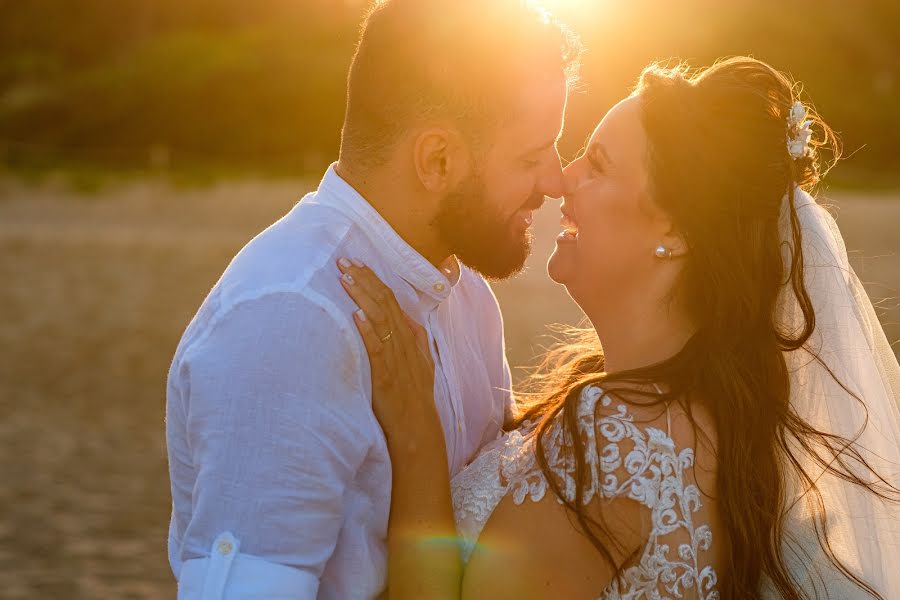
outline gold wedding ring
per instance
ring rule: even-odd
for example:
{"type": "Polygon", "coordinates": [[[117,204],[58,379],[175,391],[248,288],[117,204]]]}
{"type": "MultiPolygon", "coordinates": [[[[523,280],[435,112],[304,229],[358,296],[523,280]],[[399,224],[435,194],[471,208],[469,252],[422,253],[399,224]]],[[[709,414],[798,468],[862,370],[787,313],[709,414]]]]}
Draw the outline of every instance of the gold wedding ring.
{"type": "Polygon", "coordinates": [[[392,331],[389,331],[385,336],[380,338],[381,343],[385,343],[387,342],[391,339],[392,335],[392,331]]]}

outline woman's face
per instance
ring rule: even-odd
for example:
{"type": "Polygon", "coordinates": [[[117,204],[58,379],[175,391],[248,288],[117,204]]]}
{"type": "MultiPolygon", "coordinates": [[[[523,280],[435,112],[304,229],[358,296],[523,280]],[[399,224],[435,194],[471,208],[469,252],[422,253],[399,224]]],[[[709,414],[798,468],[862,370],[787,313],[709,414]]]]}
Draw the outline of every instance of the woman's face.
{"type": "Polygon", "coordinates": [[[551,279],[566,286],[570,295],[586,310],[585,301],[600,306],[615,306],[608,301],[617,298],[625,299],[644,288],[656,265],[655,249],[664,239],[670,227],[668,220],[647,196],[647,142],[640,116],[640,100],[635,96],[620,102],[607,113],[592,135],[584,153],[564,169],[565,195],[561,208],[564,231],[557,239],[556,248],[548,261],[548,272],[551,279]]]}

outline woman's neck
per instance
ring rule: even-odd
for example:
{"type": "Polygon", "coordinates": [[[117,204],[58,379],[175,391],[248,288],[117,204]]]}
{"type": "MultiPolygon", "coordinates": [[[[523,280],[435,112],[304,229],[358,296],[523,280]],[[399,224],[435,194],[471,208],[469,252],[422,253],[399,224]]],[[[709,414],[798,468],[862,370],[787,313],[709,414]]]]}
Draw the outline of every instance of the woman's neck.
{"type": "Polygon", "coordinates": [[[640,368],[661,362],[677,354],[687,343],[695,331],[695,327],[675,302],[658,304],[631,302],[622,302],[618,306],[584,311],[595,330],[602,345],[606,372],[613,373],[640,368]]]}

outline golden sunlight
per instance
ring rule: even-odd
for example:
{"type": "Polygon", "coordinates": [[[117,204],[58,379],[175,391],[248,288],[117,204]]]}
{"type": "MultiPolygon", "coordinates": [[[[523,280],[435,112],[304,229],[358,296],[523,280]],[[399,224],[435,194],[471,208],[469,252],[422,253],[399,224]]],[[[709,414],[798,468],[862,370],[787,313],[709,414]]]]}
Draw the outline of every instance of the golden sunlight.
{"type": "Polygon", "coordinates": [[[555,15],[563,19],[582,18],[598,14],[602,10],[609,4],[609,0],[539,0],[537,1],[555,15]]]}

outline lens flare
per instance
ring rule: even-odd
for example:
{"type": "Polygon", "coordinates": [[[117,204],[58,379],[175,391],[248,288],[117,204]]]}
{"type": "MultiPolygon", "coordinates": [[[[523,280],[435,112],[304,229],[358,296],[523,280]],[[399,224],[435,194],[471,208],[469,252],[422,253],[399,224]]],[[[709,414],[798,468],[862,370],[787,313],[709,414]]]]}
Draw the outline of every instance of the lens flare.
{"type": "Polygon", "coordinates": [[[608,2],[608,0],[538,0],[539,3],[556,16],[562,19],[567,20],[590,17],[600,13],[608,2]]]}

